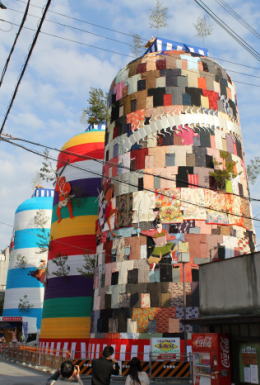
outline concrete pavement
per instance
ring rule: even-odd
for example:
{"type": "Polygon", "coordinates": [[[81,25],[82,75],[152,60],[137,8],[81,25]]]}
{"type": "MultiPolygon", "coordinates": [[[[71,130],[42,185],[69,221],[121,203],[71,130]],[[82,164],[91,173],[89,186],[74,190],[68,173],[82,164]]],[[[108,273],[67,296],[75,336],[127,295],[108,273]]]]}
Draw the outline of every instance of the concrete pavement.
{"type": "MultiPolygon", "coordinates": [[[[4,361],[0,361],[0,385],[45,385],[46,381],[50,374],[45,373],[34,369],[29,368],[16,364],[4,361]]],[[[189,381],[186,379],[172,379],[169,378],[165,379],[151,380],[151,385],[189,385],[189,381]]],[[[111,385],[124,385],[126,379],[114,376],[116,377],[112,378],[111,385]]],[[[82,379],[85,385],[91,385],[91,379],[82,377],[82,379]]]]}

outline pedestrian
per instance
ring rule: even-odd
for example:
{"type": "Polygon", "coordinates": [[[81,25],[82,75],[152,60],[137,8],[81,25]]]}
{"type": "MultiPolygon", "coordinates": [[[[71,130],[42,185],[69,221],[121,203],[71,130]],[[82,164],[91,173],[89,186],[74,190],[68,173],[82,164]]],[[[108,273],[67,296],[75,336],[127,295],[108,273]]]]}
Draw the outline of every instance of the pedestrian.
{"type": "Polygon", "coordinates": [[[150,383],[149,377],[148,377],[147,373],[142,370],[141,363],[139,359],[135,357],[133,357],[129,364],[130,366],[129,372],[126,378],[125,385],[149,385],[150,383]]]}
{"type": "Polygon", "coordinates": [[[112,356],[113,356],[114,352],[114,348],[111,346],[106,346],[103,351],[103,355],[101,358],[93,360],[92,363],[92,370],[93,368],[92,377],[92,385],[109,385],[110,383],[110,378],[112,374],[114,375],[118,375],[119,373],[119,366],[118,364],[112,356]]]}
{"type": "Polygon", "coordinates": [[[64,384],[64,380],[70,381],[78,384],[83,385],[83,383],[80,377],[80,370],[78,365],[75,365],[69,360],[62,362],[60,369],[48,378],[46,385],[60,385],[64,384]]]}

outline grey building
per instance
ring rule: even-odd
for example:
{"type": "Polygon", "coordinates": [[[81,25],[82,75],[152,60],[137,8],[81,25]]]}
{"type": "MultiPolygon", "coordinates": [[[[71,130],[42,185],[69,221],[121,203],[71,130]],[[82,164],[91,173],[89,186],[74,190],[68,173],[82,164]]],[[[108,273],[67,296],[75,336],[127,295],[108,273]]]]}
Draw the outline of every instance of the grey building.
{"type": "Polygon", "coordinates": [[[234,258],[208,263],[200,266],[199,273],[200,303],[200,318],[193,321],[197,326],[200,332],[211,332],[224,333],[230,336],[232,355],[232,375],[234,384],[260,384],[260,252],[256,252],[251,254],[239,256],[234,258]]]}

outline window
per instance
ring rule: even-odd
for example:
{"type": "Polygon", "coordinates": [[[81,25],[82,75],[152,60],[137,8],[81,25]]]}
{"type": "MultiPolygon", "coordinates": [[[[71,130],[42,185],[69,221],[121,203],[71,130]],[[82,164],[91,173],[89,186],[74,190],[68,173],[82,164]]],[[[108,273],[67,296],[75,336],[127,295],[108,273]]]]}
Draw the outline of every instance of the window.
{"type": "Polygon", "coordinates": [[[137,107],[137,101],[138,100],[135,99],[131,100],[131,112],[132,112],[136,111],[137,107]]]}
{"type": "Polygon", "coordinates": [[[173,153],[166,153],[165,158],[165,163],[166,167],[173,166],[175,166],[175,154],[173,153]]]}

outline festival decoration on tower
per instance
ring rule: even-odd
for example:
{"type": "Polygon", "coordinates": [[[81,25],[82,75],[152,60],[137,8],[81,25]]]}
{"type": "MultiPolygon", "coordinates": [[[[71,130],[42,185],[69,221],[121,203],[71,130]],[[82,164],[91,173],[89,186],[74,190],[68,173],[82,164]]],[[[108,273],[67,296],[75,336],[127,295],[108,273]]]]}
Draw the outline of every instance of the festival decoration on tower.
{"type": "Polygon", "coordinates": [[[49,238],[54,190],[44,188],[37,186],[31,198],[26,200],[19,205],[15,213],[14,234],[10,256],[5,296],[3,316],[8,317],[22,317],[28,324],[28,333],[31,334],[37,333],[40,328],[41,322],[44,293],[45,273],[47,261],[49,238]]]}
{"type": "Polygon", "coordinates": [[[43,311],[43,318],[40,339],[41,346],[62,351],[71,350],[73,355],[82,357],[86,356],[88,338],[90,334],[90,325],[93,300],[93,272],[96,261],[96,224],[98,216],[98,204],[97,197],[101,187],[101,180],[104,150],[105,125],[95,125],[87,131],[73,137],[63,146],[58,158],[57,173],[51,230],[51,239],[48,260],[48,272],[43,311]]]}
{"type": "Polygon", "coordinates": [[[162,39],[152,39],[145,55],[133,61],[120,70],[111,85],[109,97],[111,119],[106,131],[104,177],[99,212],[97,258],[98,262],[94,282],[94,300],[90,346],[91,358],[98,356],[104,345],[109,343],[115,345],[116,359],[125,360],[137,355],[147,361],[153,348],[151,339],[157,337],[162,339],[156,346],[169,346],[169,341],[163,342],[164,338],[175,338],[174,345],[183,354],[191,336],[192,326],[186,321],[199,316],[198,278],[198,266],[208,261],[233,257],[254,251],[254,236],[242,142],[234,83],[222,67],[206,56],[208,50],[162,39]]]}

